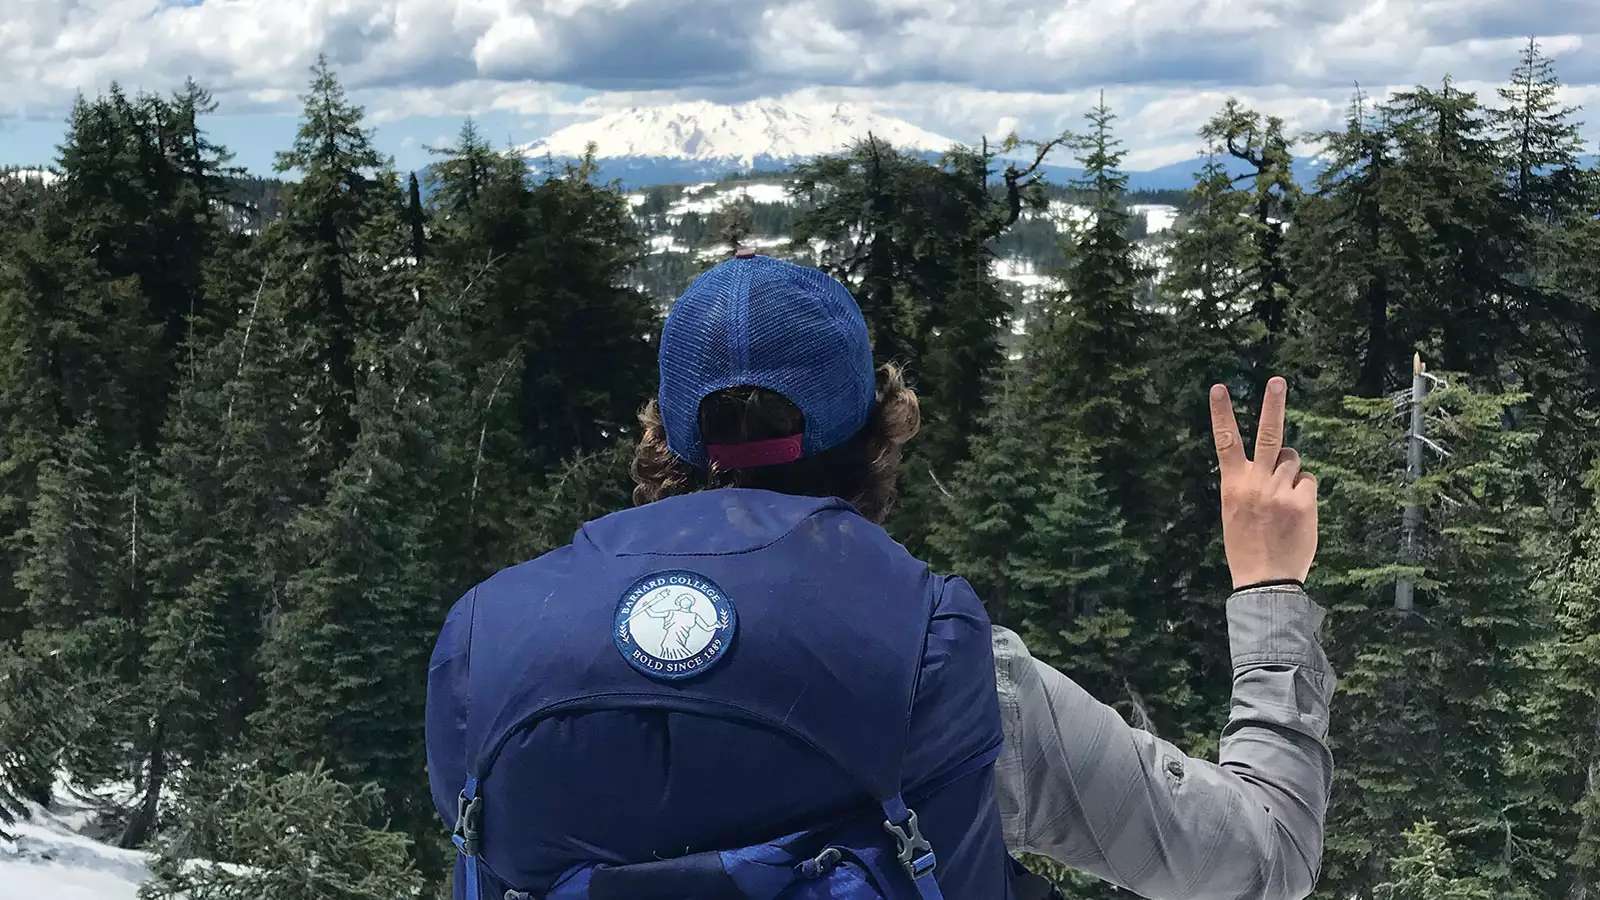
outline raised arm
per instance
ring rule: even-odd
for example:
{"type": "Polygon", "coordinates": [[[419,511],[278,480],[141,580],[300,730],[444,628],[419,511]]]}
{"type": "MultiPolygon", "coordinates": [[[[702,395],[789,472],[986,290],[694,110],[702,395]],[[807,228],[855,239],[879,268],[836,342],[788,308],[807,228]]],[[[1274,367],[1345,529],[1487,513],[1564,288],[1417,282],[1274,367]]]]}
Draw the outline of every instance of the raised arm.
{"type": "Polygon", "coordinates": [[[1333,676],[1313,634],[1323,614],[1298,588],[1259,588],[1235,594],[1227,603],[1234,668],[1232,707],[1216,763],[1187,756],[1173,745],[1131,725],[1060,672],[1031,657],[1019,637],[1003,628],[993,629],[997,674],[1007,745],[997,768],[997,790],[1007,844],[1014,851],[1036,853],[1091,873],[1151,899],[1276,900],[1308,896],[1319,873],[1333,762],[1325,741],[1333,676]]]}
{"type": "Polygon", "coordinates": [[[1227,610],[1233,666],[1232,705],[1216,763],[1187,756],[1171,744],[1132,726],[1057,670],[1031,658],[1019,637],[1004,629],[994,629],[997,683],[1006,735],[1006,751],[997,765],[997,789],[1007,841],[1012,850],[1035,852],[1109,880],[1146,897],[1276,900],[1308,896],[1319,873],[1333,764],[1325,741],[1334,676],[1316,637],[1324,613],[1301,588],[1315,552],[1315,481],[1300,471],[1298,454],[1282,448],[1285,385],[1278,378],[1270,382],[1254,462],[1245,458],[1227,392],[1212,389],[1213,421],[1222,480],[1224,538],[1236,589],[1227,610]]]}

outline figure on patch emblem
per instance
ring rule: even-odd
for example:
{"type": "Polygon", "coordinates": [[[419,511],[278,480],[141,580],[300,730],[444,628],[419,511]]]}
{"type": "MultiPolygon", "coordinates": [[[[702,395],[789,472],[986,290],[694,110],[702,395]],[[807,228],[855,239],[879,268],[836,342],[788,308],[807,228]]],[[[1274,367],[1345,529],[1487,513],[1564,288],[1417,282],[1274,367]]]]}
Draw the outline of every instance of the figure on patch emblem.
{"type": "Polygon", "coordinates": [[[671,570],[650,574],[634,582],[618,602],[613,635],[618,650],[632,667],[653,679],[671,680],[687,678],[705,672],[722,658],[730,646],[737,627],[737,615],[731,600],[708,578],[689,570],[671,570]]]}

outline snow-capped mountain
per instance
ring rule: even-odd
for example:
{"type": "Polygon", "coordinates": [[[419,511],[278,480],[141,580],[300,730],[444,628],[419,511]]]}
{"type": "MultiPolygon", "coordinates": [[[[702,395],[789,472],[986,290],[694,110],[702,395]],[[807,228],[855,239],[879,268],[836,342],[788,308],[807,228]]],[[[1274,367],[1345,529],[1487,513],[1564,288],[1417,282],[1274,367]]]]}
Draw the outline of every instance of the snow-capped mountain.
{"type": "Polygon", "coordinates": [[[536,166],[546,156],[561,160],[581,157],[589,143],[595,143],[603,177],[614,177],[635,185],[715,178],[736,171],[779,169],[816,156],[841,150],[870,133],[905,151],[940,153],[956,142],[905,121],[852,104],[796,104],[770,100],[758,100],[736,105],[724,105],[704,101],[625,109],[561,129],[550,136],[519,148],[536,166]]]}

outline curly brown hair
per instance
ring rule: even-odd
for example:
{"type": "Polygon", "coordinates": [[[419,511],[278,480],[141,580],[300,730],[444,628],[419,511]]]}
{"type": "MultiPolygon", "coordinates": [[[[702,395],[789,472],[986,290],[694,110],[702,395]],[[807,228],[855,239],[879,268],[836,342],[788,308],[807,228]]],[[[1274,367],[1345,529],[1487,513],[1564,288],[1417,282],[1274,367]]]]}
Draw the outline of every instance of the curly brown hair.
{"type": "MultiPolygon", "coordinates": [[[[648,401],[639,414],[641,432],[631,470],[634,482],[633,499],[636,506],[695,490],[722,487],[758,488],[805,496],[836,496],[849,502],[868,519],[881,523],[890,515],[898,495],[897,477],[903,447],[920,429],[921,419],[919,401],[898,367],[888,363],[877,370],[876,401],[866,425],[851,439],[827,451],[786,464],[726,471],[713,464],[699,471],[670,451],[656,399],[648,401]]],[[[778,393],[754,386],[723,390],[707,396],[700,409],[701,431],[705,443],[741,443],[791,435],[803,431],[804,417],[792,403],[778,393]]]]}

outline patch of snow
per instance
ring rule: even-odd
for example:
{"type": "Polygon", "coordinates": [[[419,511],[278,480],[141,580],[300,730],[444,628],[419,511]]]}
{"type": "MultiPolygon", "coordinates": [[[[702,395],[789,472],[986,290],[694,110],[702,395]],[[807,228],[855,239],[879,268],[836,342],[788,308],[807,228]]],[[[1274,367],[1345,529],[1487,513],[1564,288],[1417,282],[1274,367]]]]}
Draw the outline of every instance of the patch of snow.
{"type": "Polygon", "coordinates": [[[12,169],[0,170],[0,179],[28,181],[36,181],[47,185],[52,183],[61,177],[60,173],[44,168],[18,168],[12,169]]]}
{"type": "Polygon", "coordinates": [[[1146,233],[1153,234],[1169,230],[1173,227],[1178,215],[1178,210],[1174,206],[1162,204],[1136,204],[1130,207],[1130,212],[1134,215],[1144,217],[1146,224],[1146,233]]]}
{"type": "Polygon", "coordinates": [[[842,103],[790,103],[767,98],[730,106],[702,101],[621,110],[563,128],[543,139],[519,148],[526,157],[579,157],[592,142],[601,158],[642,157],[712,161],[737,161],[748,167],[758,159],[793,160],[839,151],[870,133],[902,150],[944,152],[955,143],[950,139],[862,106],[842,103]]]}
{"type": "Polygon", "coordinates": [[[149,854],[135,850],[123,850],[79,834],[95,817],[92,807],[59,791],[50,809],[29,804],[30,818],[21,820],[8,828],[16,840],[0,842],[0,900],[136,900],[139,885],[149,878],[149,854]]]}
{"type": "Polygon", "coordinates": [[[670,234],[658,234],[651,237],[649,241],[650,253],[654,254],[678,252],[685,253],[691,250],[689,246],[678,242],[675,236],[670,234]]]}
{"type": "Polygon", "coordinates": [[[755,203],[774,204],[786,204],[790,202],[787,186],[782,184],[772,183],[752,183],[739,186],[741,196],[750,200],[755,203]]]}
{"type": "Polygon", "coordinates": [[[705,192],[712,184],[699,185],[692,189],[685,189],[684,196],[670,205],[666,211],[667,217],[680,217],[689,213],[709,214],[736,202],[747,199],[755,203],[789,203],[786,187],[782,184],[762,183],[738,185],[709,194],[705,192]]]}
{"type": "Polygon", "coordinates": [[[636,208],[644,204],[648,201],[648,197],[645,193],[628,193],[625,198],[631,208],[636,208]]]}
{"type": "Polygon", "coordinates": [[[1169,245],[1162,243],[1141,243],[1134,244],[1133,255],[1135,262],[1153,271],[1153,277],[1158,283],[1164,279],[1171,264],[1171,259],[1169,245]]]}
{"type": "Polygon", "coordinates": [[[1060,225],[1070,224],[1075,225],[1090,222],[1093,218],[1093,211],[1088,207],[1062,200],[1050,200],[1047,207],[1044,211],[1034,210],[1025,213],[1025,217],[1035,219],[1045,219],[1060,225]]]}
{"type": "MultiPolygon", "coordinates": [[[[777,236],[758,236],[752,235],[746,237],[741,243],[741,248],[758,251],[786,247],[790,242],[788,238],[777,236]]],[[[696,255],[701,260],[721,259],[732,255],[734,248],[724,242],[703,249],[696,255]]]]}
{"type": "Polygon", "coordinates": [[[1027,288],[1043,288],[1052,282],[1051,276],[1039,273],[1033,261],[1016,257],[1001,257],[995,260],[994,272],[995,278],[1019,284],[1027,288]]]}

